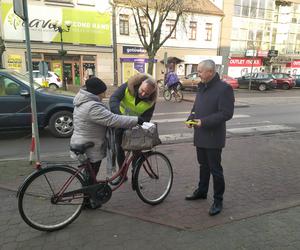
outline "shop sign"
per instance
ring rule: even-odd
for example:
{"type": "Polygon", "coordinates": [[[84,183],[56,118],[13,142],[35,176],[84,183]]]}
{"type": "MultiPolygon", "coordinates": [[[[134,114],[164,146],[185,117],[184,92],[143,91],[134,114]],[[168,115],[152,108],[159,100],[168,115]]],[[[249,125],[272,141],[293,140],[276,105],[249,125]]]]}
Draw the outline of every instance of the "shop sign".
{"type": "MultiPolygon", "coordinates": [[[[99,13],[96,11],[91,11],[69,8],[65,8],[53,6],[41,6],[30,4],[28,7],[29,11],[29,26],[31,39],[32,41],[53,42],[60,42],[60,36],[59,32],[55,31],[51,21],[56,19],[59,23],[63,23],[71,20],[72,24],[70,32],[63,32],[63,41],[68,43],[83,44],[90,44],[102,46],[111,46],[111,13],[99,13]]],[[[21,41],[25,40],[24,23],[19,17],[14,14],[13,9],[13,5],[10,3],[2,3],[1,6],[3,30],[3,38],[6,40],[14,40],[21,41]]]]}
{"type": "Polygon", "coordinates": [[[262,60],[259,58],[252,58],[254,59],[246,58],[231,58],[229,61],[229,65],[227,66],[234,67],[249,67],[253,66],[254,67],[258,67],[262,66],[262,60]]]}
{"type": "Polygon", "coordinates": [[[22,66],[22,59],[21,55],[8,55],[8,68],[10,69],[14,69],[20,71],[22,66]]]}
{"type": "Polygon", "coordinates": [[[291,63],[291,68],[300,68],[300,60],[296,60],[291,63]]]}
{"type": "MultiPolygon", "coordinates": [[[[120,58],[121,63],[122,62],[126,62],[139,63],[147,63],[151,60],[147,58],[120,58]]],[[[157,61],[157,59],[153,59],[153,62],[156,63],[157,61]]]]}
{"type": "Polygon", "coordinates": [[[268,57],[268,51],[259,50],[257,54],[258,57],[268,57]]]}
{"type": "Polygon", "coordinates": [[[123,46],[123,54],[145,54],[146,52],[146,50],[142,47],[127,46],[123,46]]]}
{"type": "Polygon", "coordinates": [[[287,56],[280,56],[276,57],[272,57],[270,61],[271,63],[278,64],[286,64],[291,62],[292,60],[292,58],[287,56]]]}
{"type": "Polygon", "coordinates": [[[257,51],[255,50],[246,50],[245,56],[248,57],[253,57],[257,55],[257,51]]]}

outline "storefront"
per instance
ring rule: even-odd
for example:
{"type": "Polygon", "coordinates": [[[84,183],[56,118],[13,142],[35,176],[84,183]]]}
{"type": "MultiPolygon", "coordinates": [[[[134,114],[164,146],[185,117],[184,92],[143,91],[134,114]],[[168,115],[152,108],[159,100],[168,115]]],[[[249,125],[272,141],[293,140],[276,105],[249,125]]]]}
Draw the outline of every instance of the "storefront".
{"type": "MultiPolygon", "coordinates": [[[[94,75],[101,76],[107,82],[113,82],[113,77],[111,73],[113,67],[111,41],[111,18],[110,13],[99,13],[91,8],[91,10],[85,10],[73,8],[39,5],[29,4],[29,20],[30,34],[32,53],[33,69],[38,69],[38,65],[40,61],[44,61],[48,63],[49,71],[53,71],[61,77],[63,66],[64,76],[68,85],[81,85],[87,77],[94,75]],[[54,19],[63,24],[66,21],[71,21],[72,25],[69,32],[62,32],[64,48],[66,52],[63,58],[64,64],[62,66],[62,58],[59,54],[61,44],[60,39],[60,33],[55,29],[51,23],[54,19]]],[[[16,69],[21,72],[27,71],[27,63],[25,43],[24,44],[25,36],[22,20],[17,17],[13,12],[13,7],[11,2],[1,2],[1,10],[3,36],[6,46],[6,50],[4,54],[4,67],[16,69]]]]}
{"type": "Polygon", "coordinates": [[[240,58],[236,57],[234,58],[230,58],[229,62],[228,75],[232,77],[240,77],[245,75],[251,72],[255,73],[263,70],[262,66],[263,66],[261,58],[254,57],[252,58],[240,58]]]}

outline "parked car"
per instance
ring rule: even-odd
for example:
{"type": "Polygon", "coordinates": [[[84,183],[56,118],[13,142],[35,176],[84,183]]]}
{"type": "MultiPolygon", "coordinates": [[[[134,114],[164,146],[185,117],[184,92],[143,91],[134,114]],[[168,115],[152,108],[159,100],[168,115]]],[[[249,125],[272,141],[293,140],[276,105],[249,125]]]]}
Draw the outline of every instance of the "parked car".
{"type": "MultiPolygon", "coordinates": [[[[4,69],[0,69],[0,130],[9,130],[31,128],[31,113],[30,90],[30,84],[27,77],[17,72],[4,69]]],[[[39,84],[34,82],[34,89],[36,98],[38,122],[39,129],[47,127],[55,137],[70,137],[73,131],[73,97],[56,93],[56,92],[48,88],[42,88],[39,84]]]]}
{"type": "Polygon", "coordinates": [[[276,85],[276,81],[270,74],[264,73],[256,73],[252,74],[252,76],[251,78],[249,73],[244,76],[240,77],[237,78],[239,84],[239,88],[249,88],[249,87],[250,77],[251,79],[251,89],[256,89],[260,91],[267,91],[265,90],[276,88],[277,84],[276,85]]]}
{"type": "MultiPolygon", "coordinates": [[[[182,89],[186,88],[190,88],[194,89],[197,88],[198,84],[201,80],[200,76],[199,78],[197,71],[186,76],[185,77],[180,79],[180,80],[182,87],[181,87],[182,89]]],[[[223,75],[222,79],[230,85],[231,85],[233,89],[238,88],[238,81],[235,79],[231,77],[224,75],[223,75]]]]}
{"type": "Polygon", "coordinates": [[[300,87],[300,75],[295,75],[293,76],[295,80],[295,87],[300,87]]]}
{"type": "Polygon", "coordinates": [[[296,83],[295,84],[295,80],[290,74],[286,73],[272,73],[272,75],[276,81],[277,87],[277,88],[281,88],[286,90],[290,89],[294,87],[296,83]]]}
{"type": "Polygon", "coordinates": [[[238,80],[232,77],[225,75],[223,75],[222,78],[222,80],[226,82],[227,83],[232,86],[233,89],[235,89],[239,88],[239,85],[238,80]]]}
{"type": "MultiPolygon", "coordinates": [[[[49,85],[49,88],[53,88],[55,89],[60,88],[62,87],[62,83],[61,80],[57,74],[53,72],[49,71],[48,72],[46,78],[47,81],[49,85]]],[[[35,81],[41,85],[42,85],[43,79],[43,75],[37,70],[33,70],[33,77],[34,81],[35,81]]],[[[26,76],[29,77],[29,73],[27,71],[26,76]]]]}

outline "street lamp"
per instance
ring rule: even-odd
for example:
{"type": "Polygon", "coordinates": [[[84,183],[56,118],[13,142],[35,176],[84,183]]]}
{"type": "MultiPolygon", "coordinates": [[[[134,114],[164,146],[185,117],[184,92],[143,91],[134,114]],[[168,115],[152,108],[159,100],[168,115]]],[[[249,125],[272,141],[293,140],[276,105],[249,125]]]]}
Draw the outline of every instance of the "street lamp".
{"type": "Polygon", "coordinates": [[[64,51],[63,46],[63,32],[69,32],[72,25],[72,22],[70,21],[65,21],[64,25],[65,23],[66,28],[63,28],[61,23],[56,20],[55,20],[50,23],[54,26],[54,30],[60,33],[60,38],[61,50],[58,51],[61,56],[62,67],[61,71],[61,75],[63,83],[63,89],[66,90],[66,83],[64,75],[64,57],[67,53],[67,51],[64,51]]]}
{"type": "Polygon", "coordinates": [[[252,80],[253,69],[254,59],[257,53],[256,48],[256,42],[253,42],[252,40],[251,45],[252,49],[252,53],[251,68],[250,73],[249,86],[248,85],[249,92],[251,90],[252,80]]]}

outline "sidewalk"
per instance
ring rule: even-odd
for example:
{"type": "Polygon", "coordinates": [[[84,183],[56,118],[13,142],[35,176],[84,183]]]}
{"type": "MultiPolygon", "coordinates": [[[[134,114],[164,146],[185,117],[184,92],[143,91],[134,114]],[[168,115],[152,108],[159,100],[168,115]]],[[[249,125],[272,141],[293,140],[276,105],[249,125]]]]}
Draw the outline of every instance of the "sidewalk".
{"type": "Polygon", "coordinates": [[[300,174],[299,161],[297,154],[300,144],[300,133],[286,133],[267,136],[256,136],[240,138],[228,138],[226,147],[223,154],[223,163],[226,182],[226,190],[224,200],[224,209],[222,213],[214,217],[209,217],[207,212],[212,201],[212,185],[209,193],[208,200],[203,201],[185,201],[183,196],[192,192],[197,182],[198,171],[196,164],[195,149],[191,143],[164,145],[157,148],[168,156],[173,164],[174,174],[174,183],[171,193],[163,203],[154,207],[144,204],[131,189],[130,181],[126,182],[121,188],[114,193],[110,201],[97,211],[84,211],[80,218],[66,228],[61,231],[49,234],[38,232],[30,228],[23,223],[18,215],[14,193],[6,190],[15,190],[24,178],[32,169],[27,162],[22,161],[0,162],[0,190],[2,202],[1,211],[0,244],[24,249],[25,245],[29,249],[67,247],[67,249],[100,249],[172,249],[300,249],[300,191],[299,178],[300,174]],[[82,235],[88,237],[83,239],[82,235]]]}

